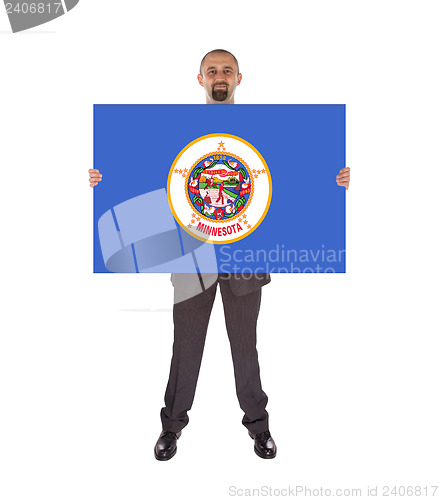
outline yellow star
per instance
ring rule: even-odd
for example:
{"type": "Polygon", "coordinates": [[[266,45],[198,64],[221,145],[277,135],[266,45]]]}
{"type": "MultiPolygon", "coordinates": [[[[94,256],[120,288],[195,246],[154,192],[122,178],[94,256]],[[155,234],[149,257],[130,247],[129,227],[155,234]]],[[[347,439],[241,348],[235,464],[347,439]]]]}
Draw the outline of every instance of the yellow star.
{"type": "Polygon", "coordinates": [[[195,224],[195,220],[191,220],[192,225],[194,222],[195,224]]]}
{"type": "Polygon", "coordinates": [[[223,148],[224,150],[224,143],[221,141],[219,144],[219,148],[217,149],[223,148]]]}
{"type": "Polygon", "coordinates": [[[199,221],[200,221],[200,217],[197,217],[196,220],[199,221]]]}

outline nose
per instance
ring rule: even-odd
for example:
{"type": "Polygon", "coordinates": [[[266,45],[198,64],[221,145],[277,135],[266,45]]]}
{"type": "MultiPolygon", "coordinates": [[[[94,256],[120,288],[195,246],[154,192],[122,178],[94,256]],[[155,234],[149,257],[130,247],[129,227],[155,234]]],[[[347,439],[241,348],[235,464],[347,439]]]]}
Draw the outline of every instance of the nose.
{"type": "Polygon", "coordinates": [[[226,83],[227,81],[227,74],[223,72],[224,73],[219,72],[215,81],[219,83],[226,83]]]}

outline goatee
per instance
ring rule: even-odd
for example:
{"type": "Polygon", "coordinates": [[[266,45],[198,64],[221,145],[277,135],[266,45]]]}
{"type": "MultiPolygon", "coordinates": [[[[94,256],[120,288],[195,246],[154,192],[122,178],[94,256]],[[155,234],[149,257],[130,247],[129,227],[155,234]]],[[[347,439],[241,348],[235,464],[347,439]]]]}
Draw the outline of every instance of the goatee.
{"type": "Polygon", "coordinates": [[[224,89],[220,89],[216,90],[214,87],[212,90],[212,96],[213,100],[220,102],[224,101],[227,99],[228,95],[228,88],[224,89]]]}

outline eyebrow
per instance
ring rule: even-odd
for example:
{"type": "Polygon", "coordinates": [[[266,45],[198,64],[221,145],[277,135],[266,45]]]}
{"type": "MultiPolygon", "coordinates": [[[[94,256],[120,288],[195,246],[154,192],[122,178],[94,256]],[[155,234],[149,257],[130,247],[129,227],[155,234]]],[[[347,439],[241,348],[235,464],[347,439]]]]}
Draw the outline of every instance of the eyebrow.
{"type": "MultiPolygon", "coordinates": [[[[216,66],[210,66],[205,70],[208,71],[211,69],[216,69],[216,66]]],[[[229,69],[234,70],[234,68],[230,66],[225,66],[224,69],[229,69]]]]}

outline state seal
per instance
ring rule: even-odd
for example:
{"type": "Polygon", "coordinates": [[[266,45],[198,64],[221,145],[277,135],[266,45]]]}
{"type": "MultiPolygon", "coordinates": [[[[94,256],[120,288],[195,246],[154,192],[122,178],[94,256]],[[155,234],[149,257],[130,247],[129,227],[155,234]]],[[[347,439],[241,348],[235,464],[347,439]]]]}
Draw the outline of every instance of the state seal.
{"type": "Polygon", "coordinates": [[[217,133],[199,137],[184,147],[173,162],[168,178],[167,193],[170,207],[178,223],[183,229],[196,238],[215,244],[224,244],[239,240],[247,236],[261,224],[269,208],[272,191],[271,176],[266,162],[258,150],[247,141],[234,135],[217,133]]]}

